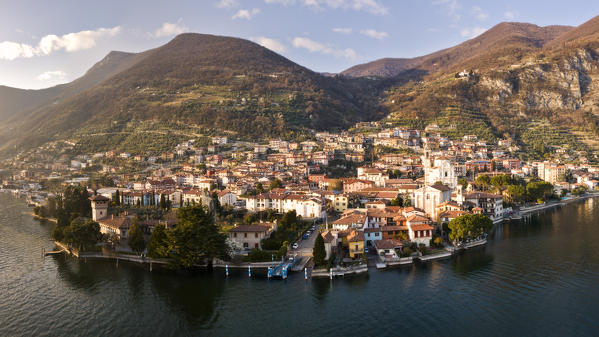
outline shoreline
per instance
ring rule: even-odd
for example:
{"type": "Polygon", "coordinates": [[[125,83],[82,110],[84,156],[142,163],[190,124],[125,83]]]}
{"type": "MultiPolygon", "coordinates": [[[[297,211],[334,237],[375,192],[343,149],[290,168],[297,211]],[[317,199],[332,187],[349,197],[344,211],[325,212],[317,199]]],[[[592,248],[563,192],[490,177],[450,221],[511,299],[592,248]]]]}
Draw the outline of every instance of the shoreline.
{"type": "MultiPolygon", "coordinates": [[[[416,263],[426,263],[437,260],[450,258],[466,250],[486,245],[488,240],[484,239],[476,242],[471,242],[467,247],[448,249],[444,252],[438,252],[433,254],[415,257],[411,258],[408,262],[406,258],[399,261],[377,261],[376,266],[371,268],[378,270],[401,266],[412,265],[416,263]]],[[[168,265],[168,261],[126,254],[105,255],[101,253],[74,253],[63,244],[56,242],[54,243],[62,249],[63,253],[75,256],[79,259],[115,260],[118,265],[118,260],[145,265],[149,265],[151,272],[153,263],[160,266],[168,265]]],[[[335,277],[368,273],[370,268],[366,265],[355,268],[345,268],[333,269],[333,276],[325,269],[321,269],[307,268],[310,278],[316,278],[335,277]]],[[[575,202],[587,200],[587,199],[599,197],[599,193],[593,193],[553,203],[533,206],[520,211],[521,216],[526,216],[558,207],[565,206],[575,202]]],[[[217,261],[213,259],[212,268],[225,269],[246,269],[250,268],[259,270],[266,269],[280,263],[278,261],[270,262],[253,262],[237,264],[228,264],[223,261],[217,261]]],[[[511,218],[505,218],[495,222],[491,234],[494,230],[496,225],[510,219],[511,218]]],[[[56,222],[51,219],[39,217],[31,212],[29,214],[37,218],[56,222]]],[[[206,268],[208,265],[198,265],[199,268],[206,268]]]]}

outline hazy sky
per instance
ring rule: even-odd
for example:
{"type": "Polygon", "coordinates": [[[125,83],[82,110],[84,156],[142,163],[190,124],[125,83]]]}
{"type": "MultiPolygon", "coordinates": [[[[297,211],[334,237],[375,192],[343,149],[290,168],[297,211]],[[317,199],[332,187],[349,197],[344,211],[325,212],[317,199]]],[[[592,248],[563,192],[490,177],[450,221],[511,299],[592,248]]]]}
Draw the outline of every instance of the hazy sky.
{"type": "Polygon", "coordinates": [[[351,66],[384,57],[414,57],[452,46],[477,35],[501,21],[529,22],[543,26],[553,24],[578,25],[599,14],[599,0],[513,0],[491,1],[447,0],[233,0],[157,1],[142,0],[50,1],[0,0],[0,85],[24,88],[43,88],[75,79],[112,50],[136,52],[163,45],[180,32],[198,32],[247,38],[274,50],[292,60],[316,71],[338,72],[351,66]]]}

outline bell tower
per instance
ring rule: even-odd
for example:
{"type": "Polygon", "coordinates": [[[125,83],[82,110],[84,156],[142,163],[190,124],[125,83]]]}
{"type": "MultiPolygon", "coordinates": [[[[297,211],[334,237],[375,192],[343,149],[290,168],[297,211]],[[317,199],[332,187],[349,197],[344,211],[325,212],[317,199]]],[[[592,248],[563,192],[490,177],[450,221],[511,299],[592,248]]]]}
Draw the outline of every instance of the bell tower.
{"type": "Polygon", "coordinates": [[[96,195],[88,199],[91,201],[92,215],[92,219],[95,221],[101,220],[107,217],[108,213],[108,204],[110,199],[101,195],[96,195]]]}

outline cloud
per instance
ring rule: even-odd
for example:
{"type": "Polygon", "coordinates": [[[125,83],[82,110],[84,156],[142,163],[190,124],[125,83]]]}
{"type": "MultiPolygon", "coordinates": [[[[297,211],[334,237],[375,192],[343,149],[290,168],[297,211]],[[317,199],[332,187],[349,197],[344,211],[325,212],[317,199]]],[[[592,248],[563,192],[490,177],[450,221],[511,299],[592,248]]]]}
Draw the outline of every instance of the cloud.
{"type": "Polygon", "coordinates": [[[332,55],[341,58],[354,59],[356,58],[356,54],[354,50],[350,48],[342,49],[336,49],[325,45],[316,41],[303,37],[295,37],[292,43],[295,48],[300,48],[308,50],[310,52],[318,52],[327,55],[332,55]]]}
{"type": "Polygon", "coordinates": [[[332,31],[337,33],[344,34],[351,34],[353,30],[351,29],[353,28],[349,28],[337,27],[338,28],[333,28],[332,31]]]}
{"type": "Polygon", "coordinates": [[[270,4],[280,4],[286,6],[293,5],[298,3],[311,8],[314,10],[337,9],[361,11],[365,11],[372,14],[379,15],[384,15],[388,14],[388,9],[381,4],[379,0],[265,0],[265,3],[270,4]]]}
{"type": "Polygon", "coordinates": [[[240,3],[236,0],[219,0],[215,5],[216,7],[221,8],[233,8],[238,6],[239,4],[240,3]]]}
{"type": "Polygon", "coordinates": [[[286,6],[295,4],[297,2],[294,0],[265,0],[265,3],[270,4],[278,4],[286,6]]]}
{"type": "Polygon", "coordinates": [[[55,79],[59,80],[63,80],[65,79],[67,74],[64,71],[58,70],[54,71],[47,71],[37,76],[37,79],[41,81],[46,81],[55,79]]]}
{"type": "Polygon", "coordinates": [[[7,60],[13,60],[19,58],[30,58],[36,56],[48,55],[55,51],[64,50],[68,52],[73,52],[85,49],[89,49],[95,47],[97,40],[103,37],[111,37],[117,35],[121,30],[120,25],[112,28],[100,28],[94,31],[89,30],[66,34],[61,36],[53,35],[47,35],[41,38],[37,46],[9,41],[0,42],[0,59],[7,60]]]}
{"type": "Polygon", "coordinates": [[[461,30],[460,35],[463,37],[469,38],[473,38],[480,35],[480,34],[484,33],[487,29],[480,27],[475,27],[471,28],[465,28],[461,30]]]}
{"type": "Polygon", "coordinates": [[[162,26],[153,33],[152,36],[156,38],[176,35],[190,31],[188,30],[190,29],[182,24],[182,20],[181,19],[175,23],[171,23],[167,22],[163,23],[162,26]]]}
{"type": "Polygon", "coordinates": [[[477,6],[474,6],[472,9],[472,13],[475,18],[480,21],[485,21],[488,17],[489,16],[488,13],[484,12],[483,9],[477,6]]]}
{"type": "Polygon", "coordinates": [[[269,49],[278,53],[282,53],[286,51],[286,48],[284,44],[275,39],[264,37],[255,37],[257,38],[252,38],[252,40],[264,47],[269,49]]]}
{"type": "Polygon", "coordinates": [[[504,18],[509,20],[513,20],[518,16],[518,12],[514,11],[506,11],[504,14],[504,18]]]}
{"type": "Polygon", "coordinates": [[[461,15],[457,11],[461,8],[461,4],[457,1],[459,0],[433,0],[431,4],[438,6],[443,7],[447,16],[451,18],[453,22],[457,22],[461,20],[461,15]]]}
{"type": "Polygon", "coordinates": [[[382,31],[377,31],[373,29],[365,29],[367,30],[362,30],[361,29],[360,34],[376,39],[381,40],[386,38],[390,35],[386,32],[382,31]]]}
{"type": "Polygon", "coordinates": [[[256,15],[260,13],[260,9],[256,8],[254,8],[250,11],[251,10],[242,9],[238,11],[232,17],[232,19],[245,19],[249,20],[256,15]]]}

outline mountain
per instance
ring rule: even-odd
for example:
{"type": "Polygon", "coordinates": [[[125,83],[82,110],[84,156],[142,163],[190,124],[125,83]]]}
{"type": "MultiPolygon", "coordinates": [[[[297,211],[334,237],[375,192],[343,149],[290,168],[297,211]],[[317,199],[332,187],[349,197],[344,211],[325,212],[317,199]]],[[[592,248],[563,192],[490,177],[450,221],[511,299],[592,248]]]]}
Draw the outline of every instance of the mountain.
{"type": "Polygon", "coordinates": [[[0,86],[0,123],[22,112],[36,108],[48,103],[62,92],[62,86],[58,86],[40,90],[29,90],[0,86]]]}
{"type": "Polygon", "coordinates": [[[423,127],[429,123],[435,123],[441,127],[443,135],[458,138],[466,134],[476,134],[489,141],[505,138],[513,140],[523,148],[525,155],[530,154],[536,159],[542,159],[547,152],[560,149],[569,151],[573,158],[585,158],[597,162],[599,126],[599,18],[595,18],[575,28],[559,26],[542,27],[526,24],[502,23],[478,37],[452,48],[422,57],[414,69],[405,70],[386,80],[395,81],[382,97],[390,113],[386,119],[388,123],[423,127]],[[457,73],[465,68],[469,74],[461,76],[457,73]]]}
{"type": "MultiPolygon", "coordinates": [[[[78,134],[107,134],[122,133],[126,124],[135,121],[153,121],[159,124],[171,123],[186,127],[194,125],[210,130],[224,130],[231,133],[256,138],[274,135],[289,136],[312,129],[324,130],[344,128],[358,121],[382,117],[374,89],[355,80],[324,76],[294,63],[270,50],[250,41],[236,38],[188,33],[178,36],[164,46],[146,52],[141,56],[111,53],[104,61],[95,65],[79,82],[96,85],[53,104],[44,106],[9,121],[4,129],[5,148],[18,148],[27,144],[39,145],[54,139],[65,139],[78,134]],[[105,64],[116,57],[119,61],[109,67],[105,64]],[[33,130],[33,135],[23,136],[22,130],[33,130]],[[101,68],[103,73],[112,76],[94,76],[101,68]],[[265,130],[259,134],[255,130],[265,130]]],[[[70,86],[80,86],[74,82],[70,86]]]]}
{"type": "Polygon", "coordinates": [[[0,86],[0,122],[6,121],[15,115],[22,119],[22,114],[26,114],[31,111],[49,104],[55,104],[94,86],[109,77],[119,72],[124,70],[133,64],[143,56],[142,54],[137,54],[118,52],[110,52],[104,59],[97,63],[82,76],[72,82],[55,86],[50,88],[35,90],[29,90],[0,86]]]}
{"type": "Polygon", "coordinates": [[[354,66],[342,72],[342,75],[350,77],[363,77],[367,76],[380,77],[394,77],[407,70],[416,69],[426,71],[427,73],[460,70],[464,67],[471,67],[491,58],[495,55],[500,55],[507,59],[516,59],[519,55],[542,48],[546,43],[571,30],[570,26],[553,26],[541,27],[526,23],[511,23],[505,22],[497,25],[480,35],[459,45],[424,56],[413,58],[386,58],[364,64],[354,66]]]}

